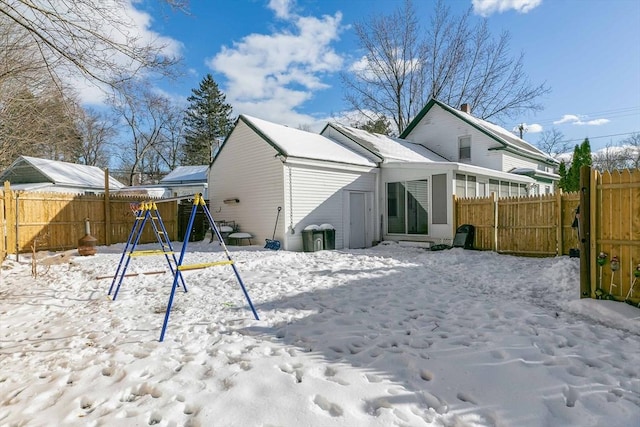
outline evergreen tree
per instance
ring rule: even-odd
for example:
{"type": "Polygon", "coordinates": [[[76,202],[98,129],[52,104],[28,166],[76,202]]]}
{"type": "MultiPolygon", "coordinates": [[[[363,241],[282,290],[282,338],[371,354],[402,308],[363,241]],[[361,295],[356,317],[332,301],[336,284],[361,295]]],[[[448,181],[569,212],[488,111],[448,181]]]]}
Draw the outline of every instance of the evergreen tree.
{"type": "Polygon", "coordinates": [[[575,191],[579,191],[580,187],[580,170],[582,166],[591,166],[592,164],[591,150],[588,138],[586,138],[583,143],[574,147],[574,151],[570,167],[567,171],[565,165],[564,169],[561,164],[559,171],[561,177],[559,185],[563,190],[568,192],[575,191]]]}
{"type": "Polygon", "coordinates": [[[192,95],[187,98],[189,105],[186,110],[184,122],[185,130],[185,143],[183,147],[182,165],[205,165],[211,162],[220,142],[227,136],[233,126],[232,107],[226,103],[226,96],[220,91],[218,85],[209,73],[201,82],[198,89],[192,89],[192,95]]]}
{"type": "Polygon", "coordinates": [[[559,179],[558,185],[563,191],[567,191],[567,170],[565,161],[564,160],[560,163],[558,172],[560,176],[560,181],[559,179]]]}
{"type": "Polygon", "coordinates": [[[388,119],[384,116],[380,116],[380,117],[374,120],[369,119],[366,123],[362,124],[359,123],[354,125],[354,127],[374,133],[386,135],[391,135],[391,125],[388,119]]]}

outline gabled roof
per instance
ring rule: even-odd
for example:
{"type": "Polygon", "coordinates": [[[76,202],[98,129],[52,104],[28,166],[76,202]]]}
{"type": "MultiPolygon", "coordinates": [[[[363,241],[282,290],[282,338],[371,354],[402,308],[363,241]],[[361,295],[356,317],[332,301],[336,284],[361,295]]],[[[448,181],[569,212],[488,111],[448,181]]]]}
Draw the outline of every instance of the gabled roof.
{"type": "Polygon", "coordinates": [[[494,140],[500,145],[491,149],[496,150],[505,150],[537,161],[541,161],[550,165],[558,165],[558,161],[512,133],[497,125],[475,117],[467,113],[447,105],[433,98],[432,98],[401,134],[399,138],[406,138],[431,109],[434,105],[438,106],[462,120],[480,131],[494,140]]]}
{"type": "MultiPolygon", "coordinates": [[[[62,186],[87,189],[104,190],[105,186],[105,178],[103,170],[95,166],[91,166],[26,156],[20,156],[11,166],[0,175],[0,182],[9,181],[13,184],[21,184],[42,183],[47,182],[62,186]]],[[[109,187],[116,189],[123,188],[124,184],[109,176],[109,187]]]]}
{"type": "MultiPolygon", "coordinates": [[[[248,126],[283,156],[304,159],[317,160],[361,166],[376,167],[376,163],[342,145],[339,143],[321,135],[277,124],[243,114],[239,116],[236,126],[241,122],[248,126]]],[[[222,149],[233,132],[223,144],[222,149]]]]}
{"type": "Polygon", "coordinates": [[[175,183],[175,184],[207,182],[208,165],[196,165],[192,166],[180,166],[176,168],[159,181],[160,183],[167,184],[175,183]]]}
{"type": "Polygon", "coordinates": [[[325,126],[321,133],[325,133],[327,129],[332,128],[383,160],[384,163],[393,162],[446,162],[448,160],[421,145],[405,140],[371,132],[364,130],[335,123],[330,123],[325,126]]]}

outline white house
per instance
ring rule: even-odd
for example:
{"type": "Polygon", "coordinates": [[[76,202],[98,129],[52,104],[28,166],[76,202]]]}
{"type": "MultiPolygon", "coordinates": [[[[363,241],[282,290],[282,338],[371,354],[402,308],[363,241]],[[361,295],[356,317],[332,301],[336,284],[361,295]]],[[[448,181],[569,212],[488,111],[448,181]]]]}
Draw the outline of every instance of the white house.
{"type": "MultiPolygon", "coordinates": [[[[460,110],[451,107],[432,98],[399,137],[421,145],[441,155],[449,161],[478,166],[488,169],[533,177],[534,185],[528,191],[534,194],[546,194],[553,193],[559,177],[554,171],[558,166],[559,162],[532,145],[497,125],[477,118],[472,115],[468,104],[463,104],[460,110]]],[[[515,186],[507,186],[491,180],[477,181],[476,194],[470,194],[471,196],[488,194],[487,190],[496,193],[500,196],[515,196],[523,194],[519,188],[516,192],[515,186]]]]}
{"type": "Polygon", "coordinates": [[[110,190],[118,190],[126,186],[110,176],[105,180],[105,171],[95,166],[81,165],[72,163],[25,156],[20,156],[13,162],[11,166],[0,174],[0,182],[9,181],[13,190],[48,192],[57,192],[75,194],[89,194],[104,193],[107,182],[110,190]]]}
{"type": "Polygon", "coordinates": [[[486,196],[492,193],[513,196],[552,191],[558,178],[552,171],[557,162],[534,147],[499,127],[432,99],[398,139],[332,123],[327,125],[318,135],[242,115],[213,162],[210,175],[212,213],[216,219],[237,221],[243,231],[253,234],[257,239],[271,238],[278,206],[283,208],[275,235],[287,250],[301,250],[300,230],[311,224],[331,223],[336,229],[336,248],[368,247],[381,240],[437,242],[454,238],[453,195],[464,197],[486,196]]]}
{"type": "Polygon", "coordinates": [[[331,224],[335,229],[335,247],[369,247],[376,238],[375,196],[379,171],[376,161],[358,153],[324,136],[280,125],[241,114],[232,131],[222,145],[213,162],[209,177],[210,199],[209,206],[215,221],[234,221],[241,231],[254,235],[253,244],[274,237],[281,241],[282,249],[298,251],[303,249],[302,232],[307,225],[331,224]],[[278,217],[278,206],[282,210],[278,217]]]}
{"type": "Polygon", "coordinates": [[[208,199],[208,173],[209,165],[195,165],[191,166],[180,166],[176,168],[160,180],[159,184],[167,188],[170,194],[169,197],[178,197],[192,195],[199,193],[203,195],[204,199],[208,199]]]}
{"type": "Polygon", "coordinates": [[[209,165],[196,165],[192,166],[179,166],[169,173],[156,184],[151,184],[132,186],[123,188],[117,191],[117,194],[158,198],[169,198],[193,196],[196,194],[202,194],[205,199],[208,199],[208,173],[209,165]]]}

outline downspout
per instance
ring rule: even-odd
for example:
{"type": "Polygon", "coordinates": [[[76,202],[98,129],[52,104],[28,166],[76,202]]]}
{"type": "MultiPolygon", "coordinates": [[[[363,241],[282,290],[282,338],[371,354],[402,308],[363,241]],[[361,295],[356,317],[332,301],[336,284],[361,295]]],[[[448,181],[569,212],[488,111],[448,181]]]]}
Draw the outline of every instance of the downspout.
{"type": "Polygon", "coordinates": [[[384,217],[380,209],[380,197],[383,192],[380,187],[381,183],[381,179],[380,177],[381,173],[381,169],[380,164],[376,170],[375,187],[376,188],[375,195],[375,200],[374,204],[375,214],[374,218],[379,218],[380,222],[379,227],[376,227],[376,224],[374,224],[374,234],[380,233],[376,240],[381,243],[383,239],[384,217]]]}
{"type": "Polygon", "coordinates": [[[292,182],[292,171],[291,166],[287,166],[288,170],[288,175],[289,195],[289,208],[290,224],[290,228],[291,234],[295,234],[294,222],[293,217],[293,203],[292,182]]]}

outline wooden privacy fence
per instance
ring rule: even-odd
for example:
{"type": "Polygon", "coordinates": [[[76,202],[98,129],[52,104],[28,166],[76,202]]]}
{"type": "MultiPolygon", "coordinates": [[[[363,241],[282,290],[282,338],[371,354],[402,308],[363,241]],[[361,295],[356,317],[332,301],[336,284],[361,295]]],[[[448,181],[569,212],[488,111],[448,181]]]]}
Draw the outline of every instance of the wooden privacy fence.
{"type": "Polygon", "coordinates": [[[580,197],[578,193],[564,193],[559,192],[555,194],[523,197],[497,198],[494,192],[490,197],[478,198],[458,199],[454,197],[455,227],[468,223],[475,227],[475,236],[474,247],[481,250],[490,250],[502,253],[530,256],[545,256],[568,255],[571,249],[578,249],[579,245],[577,229],[573,226],[580,197]]]}
{"type": "Polygon", "coordinates": [[[636,278],[635,273],[640,267],[640,169],[599,173],[584,166],[581,172],[581,185],[584,195],[585,215],[581,225],[583,229],[581,233],[584,237],[581,248],[588,256],[581,258],[581,297],[599,297],[617,300],[627,300],[637,305],[640,300],[640,278],[636,278]],[[601,264],[597,261],[601,253],[606,256],[601,264]],[[636,285],[630,293],[632,284],[636,285]],[[613,263],[614,257],[619,262],[613,263]]]}
{"type": "MultiPolygon", "coordinates": [[[[1,242],[2,258],[8,253],[12,254],[45,250],[57,251],[77,248],[79,239],[85,235],[87,218],[89,222],[91,235],[97,239],[96,245],[107,245],[126,242],[131,231],[135,218],[130,205],[146,199],[130,196],[115,196],[107,194],[95,195],[80,195],[55,193],[16,192],[11,190],[9,184],[5,183],[4,190],[0,197],[0,220],[2,220],[1,242]]],[[[175,240],[177,234],[178,206],[175,202],[158,203],[157,206],[170,239],[175,240]]],[[[152,226],[146,226],[139,243],[157,242],[152,226]]]]}

